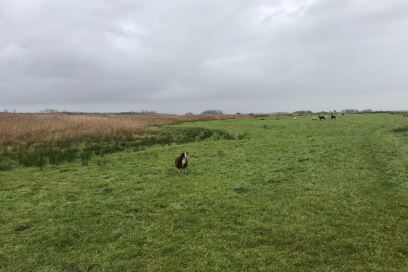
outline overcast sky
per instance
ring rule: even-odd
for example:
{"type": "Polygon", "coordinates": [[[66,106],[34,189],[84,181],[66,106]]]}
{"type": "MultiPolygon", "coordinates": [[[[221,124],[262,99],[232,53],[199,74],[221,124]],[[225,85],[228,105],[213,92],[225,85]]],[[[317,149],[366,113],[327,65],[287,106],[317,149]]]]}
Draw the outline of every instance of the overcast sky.
{"type": "Polygon", "coordinates": [[[399,110],[408,108],[408,0],[402,0],[199,0],[0,0],[0,109],[31,111],[52,108],[79,111],[124,111],[148,109],[163,112],[184,113],[190,111],[197,113],[207,109],[220,109],[226,112],[265,112],[290,111],[303,109],[324,110],[351,108],[364,108],[399,110]]]}

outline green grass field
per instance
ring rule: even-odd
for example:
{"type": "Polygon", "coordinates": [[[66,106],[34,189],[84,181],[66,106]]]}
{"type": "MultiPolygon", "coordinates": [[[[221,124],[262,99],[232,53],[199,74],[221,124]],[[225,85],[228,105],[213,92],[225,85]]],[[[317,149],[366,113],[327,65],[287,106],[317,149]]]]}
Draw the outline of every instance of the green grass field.
{"type": "Polygon", "coordinates": [[[41,168],[21,167],[0,173],[0,271],[154,271],[408,271],[408,140],[407,129],[391,130],[408,126],[408,118],[396,115],[372,114],[338,116],[337,120],[313,121],[310,116],[292,117],[270,117],[186,123],[176,126],[221,129],[235,134],[248,132],[248,138],[229,140],[207,140],[180,145],[153,146],[141,151],[130,150],[106,155],[102,164],[97,157],[92,158],[88,166],[82,166],[79,161],[41,168]],[[184,150],[191,154],[189,171],[180,175],[173,166],[174,158],[184,150]]]}

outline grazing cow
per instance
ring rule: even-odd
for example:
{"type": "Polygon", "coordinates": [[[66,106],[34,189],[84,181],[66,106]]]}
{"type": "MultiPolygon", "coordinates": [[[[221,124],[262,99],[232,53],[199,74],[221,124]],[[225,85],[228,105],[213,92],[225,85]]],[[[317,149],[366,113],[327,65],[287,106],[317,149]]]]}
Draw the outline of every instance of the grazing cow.
{"type": "Polygon", "coordinates": [[[180,171],[184,172],[187,168],[188,164],[188,156],[189,154],[185,152],[182,152],[180,156],[176,158],[175,163],[176,168],[180,171]]]}
{"type": "Polygon", "coordinates": [[[319,120],[325,120],[327,118],[325,116],[319,115],[318,118],[319,116],[319,120]]]}
{"type": "Polygon", "coordinates": [[[336,119],[336,116],[335,115],[331,114],[330,118],[332,119],[336,119]]]}

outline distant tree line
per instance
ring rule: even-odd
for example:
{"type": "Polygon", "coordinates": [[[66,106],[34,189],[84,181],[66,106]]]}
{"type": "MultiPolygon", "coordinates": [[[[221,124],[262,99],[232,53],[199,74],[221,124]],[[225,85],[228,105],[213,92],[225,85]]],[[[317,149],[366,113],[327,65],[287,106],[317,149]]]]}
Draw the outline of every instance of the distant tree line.
{"type": "Polygon", "coordinates": [[[220,110],[206,110],[201,113],[202,114],[210,114],[217,115],[221,115],[224,113],[220,110]]]}
{"type": "Polygon", "coordinates": [[[303,115],[306,114],[312,114],[314,113],[310,110],[301,110],[297,111],[294,111],[293,114],[303,115]]]}
{"type": "MultiPolygon", "coordinates": [[[[290,114],[299,115],[324,114],[328,114],[332,113],[336,114],[338,113],[347,114],[370,113],[404,113],[408,111],[378,111],[371,109],[365,109],[361,110],[353,108],[347,108],[349,109],[344,109],[339,112],[335,110],[329,111],[320,111],[314,112],[310,110],[299,110],[292,112],[274,112],[275,115],[286,115],[290,114]]],[[[40,113],[56,114],[57,113],[69,115],[99,114],[124,115],[149,115],[164,114],[151,110],[132,111],[122,112],[91,112],[69,111],[63,110],[61,111],[57,109],[47,108],[48,109],[41,110],[40,113]]],[[[224,114],[223,111],[211,109],[212,110],[205,110],[200,114],[207,115],[220,115],[224,114]]],[[[14,109],[11,110],[5,109],[0,112],[1,113],[15,113],[18,112],[14,109]]],[[[184,114],[187,115],[195,115],[191,111],[184,114]]],[[[249,113],[249,115],[259,115],[254,113],[249,113]]],[[[244,113],[237,112],[236,114],[239,115],[244,113]]]]}
{"type": "Polygon", "coordinates": [[[149,110],[141,110],[140,112],[135,111],[125,112],[121,112],[115,114],[124,115],[152,115],[159,114],[155,111],[149,110]]]}
{"type": "Polygon", "coordinates": [[[340,111],[342,112],[340,113],[357,113],[360,111],[357,109],[345,109],[340,111]]]}
{"type": "MultiPolygon", "coordinates": [[[[10,113],[10,111],[8,109],[4,109],[3,112],[4,113],[10,113]]],[[[14,113],[16,113],[16,109],[13,109],[11,112],[14,113]]]]}

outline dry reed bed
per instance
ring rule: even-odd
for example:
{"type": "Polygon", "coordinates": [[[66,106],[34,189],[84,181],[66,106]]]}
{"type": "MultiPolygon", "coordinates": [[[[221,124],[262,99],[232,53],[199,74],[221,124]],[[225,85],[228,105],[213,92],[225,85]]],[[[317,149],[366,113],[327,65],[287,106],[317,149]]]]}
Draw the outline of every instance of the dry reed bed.
{"type": "Polygon", "coordinates": [[[8,147],[30,145],[38,143],[44,144],[57,141],[74,139],[87,135],[92,135],[105,136],[114,139],[123,135],[130,135],[144,137],[153,126],[189,121],[211,120],[244,117],[241,115],[193,115],[189,116],[167,115],[124,115],[102,114],[84,114],[78,115],[56,114],[16,113],[0,113],[0,147],[8,147]]]}

